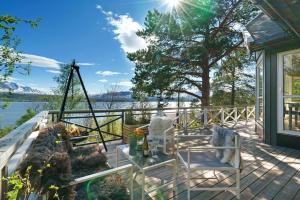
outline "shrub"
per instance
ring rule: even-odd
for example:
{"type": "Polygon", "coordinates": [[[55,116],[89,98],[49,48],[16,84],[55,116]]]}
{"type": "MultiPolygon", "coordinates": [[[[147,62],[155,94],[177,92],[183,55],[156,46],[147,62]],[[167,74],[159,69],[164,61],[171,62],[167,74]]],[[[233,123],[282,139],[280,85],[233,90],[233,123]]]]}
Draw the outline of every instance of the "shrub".
{"type": "Polygon", "coordinates": [[[117,175],[113,175],[103,178],[94,180],[93,182],[89,184],[87,191],[88,195],[88,199],[110,200],[114,199],[121,200],[130,200],[129,195],[126,188],[126,185],[121,175],[115,174],[117,175]]]}
{"type": "Polygon", "coordinates": [[[2,129],[0,129],[0,138],[3,137],[9,133],[14,129],[12,126],[7,126],[9,127],[6,127],[2,129]]]}
{"type": "Polygon", "coordinates": [[[30,119],[36,115],[36,112],[31,109],[27,109],[25,114],[19,119],[17,120],[16,125],[19,126],[30,119]]]}

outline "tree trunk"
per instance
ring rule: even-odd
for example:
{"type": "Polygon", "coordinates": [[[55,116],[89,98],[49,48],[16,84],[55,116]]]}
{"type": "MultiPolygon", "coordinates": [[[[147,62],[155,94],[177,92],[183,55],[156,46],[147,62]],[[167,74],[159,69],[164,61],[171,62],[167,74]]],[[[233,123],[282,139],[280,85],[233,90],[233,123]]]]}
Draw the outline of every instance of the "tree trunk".
{"type": "Polygon", "coordinates": [[[234,68],[231,75],[232,75],[231,79],[232,77],[231,93],[231,106],[234,106],[235,104],[235,92],[236,94],[235,87],[235,70],[234,68]]]}
{"type": "Polygon", "coordinates": [[[202,106],[209,106],[210,104],[210,79],[209,74],[210,70],[209,70],[208,66],[204,66],[206,67],[203,67],[202,84],[202,98],[201,100],[202,106]]]}
{"type": "Polygon", "coordinates": [[[231,106],[234,106],[235,104],[235,81],[232,82],[231,96],[231,106]]]}

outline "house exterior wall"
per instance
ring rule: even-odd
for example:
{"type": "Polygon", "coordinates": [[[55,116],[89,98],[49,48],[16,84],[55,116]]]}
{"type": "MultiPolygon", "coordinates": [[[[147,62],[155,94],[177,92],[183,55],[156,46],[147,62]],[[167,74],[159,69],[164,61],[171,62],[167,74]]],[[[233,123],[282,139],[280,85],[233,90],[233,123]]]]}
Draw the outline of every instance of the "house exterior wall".
{"type": "Polygon", "coordinates": [[[300,39],[290,40],[290,41],[270,46],[265,46],[264,49],[265,54],[264,55],[264,67],[265,79],[264,81],[265,85],[264,100],[265,98],[264,111],[264,120],[263,127],[258,127],[257,130],[263,129],[264,134],[263,138],[265,143],[273,145],[283,146],[295,148],[300,149],[300,132],[299,137],[285,134],[279,133],[277,128],[278,112],[277,97],[278,99],[277,70],[277,57],[278,53],[293,50],[300,48],[300,39]]]}

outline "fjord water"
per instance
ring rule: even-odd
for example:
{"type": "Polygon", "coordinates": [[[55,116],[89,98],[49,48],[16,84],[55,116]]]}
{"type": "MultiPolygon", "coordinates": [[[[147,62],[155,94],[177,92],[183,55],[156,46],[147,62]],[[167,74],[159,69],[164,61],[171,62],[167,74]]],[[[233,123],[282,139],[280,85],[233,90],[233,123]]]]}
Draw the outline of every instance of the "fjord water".
{"type": "MultiPolygon", "coordinates": [[[[44,110],[45,106],[48,103],[44,102],[10,102],[8,108],[4,109],[0,109],[0,128],[6,127],[7,126],[14,125],[19,118],[26,113],[26,110],[30,108],[37,112],[44,110]]],[[[129,108],[132,106],[132,102],[117,102],[114,104],[114,108],[117,109],[125,108],[129,108]]],[[[97,103],[93,105],[94,109],[105,109],[106,107],[104,102],[97,102],[97,103]]],[[[177,107],[177,102],[169,102],[167,107],[177,107]]],[[[149,102],[150,106],[154,108],[158,104],[155,102],[149,102]]],[[[180,104],[183,106],[189,106],[191,102],[185,102],[180,104]]],[[[0,101],[0,106],[3,105],[2,101],[1,103],[0,101]]]]}

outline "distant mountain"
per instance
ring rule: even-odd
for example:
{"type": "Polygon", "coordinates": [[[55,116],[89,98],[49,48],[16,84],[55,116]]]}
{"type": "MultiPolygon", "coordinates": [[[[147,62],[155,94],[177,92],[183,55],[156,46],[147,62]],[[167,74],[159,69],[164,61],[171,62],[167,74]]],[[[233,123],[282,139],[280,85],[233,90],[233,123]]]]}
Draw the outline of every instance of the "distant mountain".
{"type": "MultiPolygon", "coordinates": [[[[133,101],[133,92],[129,91],[122,91],[118,92],[113,92],[100,94],[92,95],[91,98],[95,100],[100,102],[103,101],[112,101],[110,100],[117,101],[133,101]]],[[[192,95],[181,94],[181,100],[186,101],[190,101],[194,99],[196,97],[190,96],[192,95]]],[[[157,97],[153,96],[155,97],[148,97],[148,101],[157,101],[157,97]]],[[[177,94],[176,94],[169,100],[173,101],[177,101],[177,94]]],[[[201,93],[197,93],[197,94],[201,96],[201,93]]]]}
{"type": "Polygon", "coordinates": [[[39,90],[32,88],[28,86],[24,86],[14,82],[5,81],[5,82],[0,83],[0,92],[9,92],[23,94],[41,94],[44,93],[39,90]]]}
{"type": "Polygon", "coordinates": [[[100,94],[94,95],[90,97],[94,99],[97,101],[110,101],[112,99],[115,101],[131,101],[132,99],[132,92],[128,91],[122,91],[118,92],[112,92],[100,94]]]}

